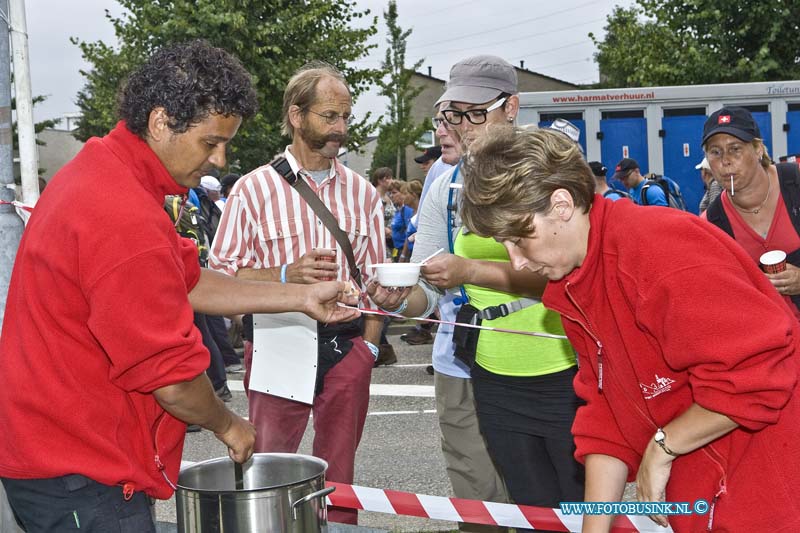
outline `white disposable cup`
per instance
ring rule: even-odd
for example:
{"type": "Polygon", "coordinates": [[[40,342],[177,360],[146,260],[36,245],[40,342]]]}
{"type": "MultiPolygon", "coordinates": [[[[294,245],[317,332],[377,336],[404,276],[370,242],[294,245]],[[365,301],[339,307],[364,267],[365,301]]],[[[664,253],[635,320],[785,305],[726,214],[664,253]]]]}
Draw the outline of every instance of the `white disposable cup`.
{"type": "Polygon", "coordinates": [[[786,269],[786,252],[779,250],[772,250],[761,255],[760,260],[762,267],[765,272],[773,274],[785,271],[786,269]]]}

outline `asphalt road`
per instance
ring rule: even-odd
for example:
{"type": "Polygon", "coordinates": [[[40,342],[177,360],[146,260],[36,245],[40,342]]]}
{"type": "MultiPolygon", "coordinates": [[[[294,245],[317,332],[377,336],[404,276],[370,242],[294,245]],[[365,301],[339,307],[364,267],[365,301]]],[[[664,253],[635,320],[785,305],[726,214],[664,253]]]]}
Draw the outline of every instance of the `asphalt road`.
{"type": "MultiPolygon", "coordinates": [[[[398,355],[398,363],[389,367],[380,367],[373,370],[370,405],[363,436],[356,458],[356,471],[354,484],[379,489],[390,489],[439,496],[452,496],[440,449],[438,426],[433,395],[433,377],[425,373],[425,366],[430,364],[431,345],[410,346],[399,339],[399,334],[406,330],[402,325],[393,325],[388,336],[398,355]],[[404,389],[401,385],[413,386],[404,389]]],[[[369,512],[361,512],[359,519],[359,525],[392,531],[413,532],[453,531],[457,527],[455,523],[369,512]]],[[[224,446],[208,431],[187,434],[183,460],[193,462],[227,455],[224,446]]],[[[247,415],[247,401],[236,376],[229,376],[234,398],[230,404],[235,411],[243,416],[247,415]]],[[[176,522],[174,498],[157,504],[157,517],[159,521],[176,522]]],[[[314,430],[310,423],[298,453],[310,453],[314,430]]]]}

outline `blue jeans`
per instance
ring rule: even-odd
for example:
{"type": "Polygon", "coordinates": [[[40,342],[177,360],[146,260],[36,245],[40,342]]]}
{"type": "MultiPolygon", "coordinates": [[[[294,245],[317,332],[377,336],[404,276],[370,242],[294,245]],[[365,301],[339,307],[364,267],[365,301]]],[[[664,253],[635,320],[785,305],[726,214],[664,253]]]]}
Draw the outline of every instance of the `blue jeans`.
{"type": "Polygon", "coordinates": [[[54,478],[36,479],[20,479],[2,478],[9,502],[19,525],[28,533],[42,533],[71,531],[75,530],[100,533],[155,533],[150,498],[142,492],[135,492],[129,500],[125,500],[122,487],[104,485],[82,475],[73,474],[54,478]]]}

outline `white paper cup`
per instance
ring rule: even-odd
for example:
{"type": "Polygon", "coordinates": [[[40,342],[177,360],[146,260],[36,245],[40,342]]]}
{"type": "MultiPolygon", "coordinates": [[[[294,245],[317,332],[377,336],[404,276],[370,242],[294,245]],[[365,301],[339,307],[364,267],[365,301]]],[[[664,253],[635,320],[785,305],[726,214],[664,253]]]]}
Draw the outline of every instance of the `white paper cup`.
{"type": "Polygon", "coordinates": [[[773,274],[785,271],[786,269],[786,253],[780,250],[772,250],[761,255],[760,261],[762,268],[765,272],[773,274]]]}

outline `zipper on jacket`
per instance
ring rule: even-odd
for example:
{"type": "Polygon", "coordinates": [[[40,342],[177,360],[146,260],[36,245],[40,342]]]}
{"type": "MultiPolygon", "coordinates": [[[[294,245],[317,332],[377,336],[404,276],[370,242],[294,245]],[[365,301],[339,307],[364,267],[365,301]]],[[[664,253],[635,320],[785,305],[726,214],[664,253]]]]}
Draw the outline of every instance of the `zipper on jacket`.
{"type": "Polygon", "coordinates": [[[154,459],[156,467],[169,486],[175,491],[177,491],[177,487],[168,477],[165,471],[165,466],[161,461],[158,449],[158,444],[159,440],[158,438],[160,430],[162,426],[163,419],[166,414],[166,411],[158,417],[156,424],[156,430],[154,436],[154,444],[155,454],[154,459]]]}
{"type": "Polygon", "coordinates": [[[589,335],[597,345],[598,377],[598,393],[602,395],[603,393],[603,347],[602,343],[592,330],[590,322],[588,318],[582,309],[569,292],[569,288],[570,282],[566,282],[565,287],[565,293],[570,301],[583,318],[583,322],[574,318],[564,315],[566,317],[580,325],[589,335]]]}
{"type": "Polygon", "coordinates": [[[123,497],[125,501],[130,501],[133,496],[135,491],[134,487],[132,483],[125,482],[122,487],[123,497]]]}
{"type": "Polygon", "coordinates": [[[719,489],[712,499],[709,511],[709,517],[707,525],[706,531],[712,531],[714,518],[715,506],[718,500],[721,496],[727,492],[725,480],[724,474],[720,482],[719,489]]]}

